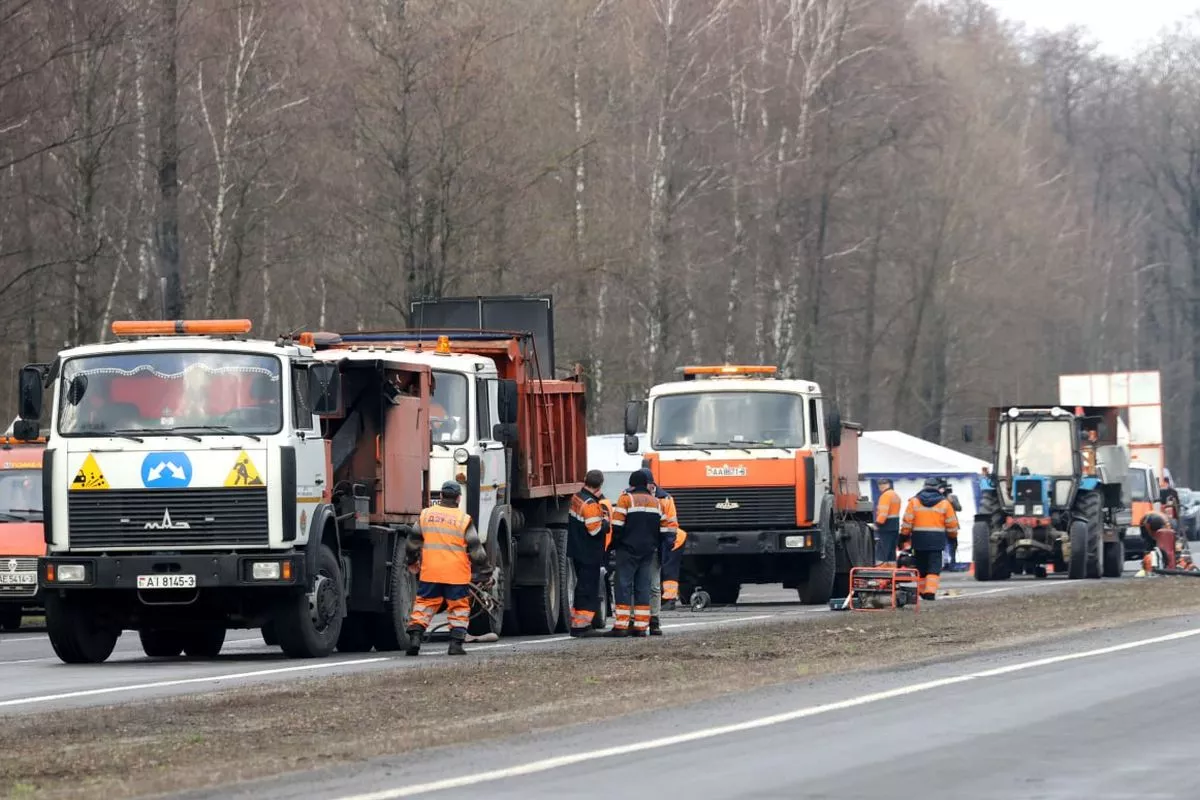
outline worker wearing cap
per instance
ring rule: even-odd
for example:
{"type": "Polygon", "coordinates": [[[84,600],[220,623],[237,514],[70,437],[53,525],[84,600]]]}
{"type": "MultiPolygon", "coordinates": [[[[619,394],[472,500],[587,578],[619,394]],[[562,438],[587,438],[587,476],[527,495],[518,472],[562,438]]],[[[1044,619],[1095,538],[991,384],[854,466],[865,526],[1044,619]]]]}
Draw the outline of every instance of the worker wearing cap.
{"type": "Polygon", "coordinates": [[[457,482],[448,481],[442,485],[439,503],[422,511],[414,533],[408,538],[406,546],[406,562],[412,568],[419,564],[419,583],[415,602],[407,631],[409,636],[408,656],[418,655],[423,635],[444,600],[447,608],[451,639],[448,651],[449,655],[465,655],[463,644],[466,638],[470,614],[469,586],[472,581],[473,567],[485,582],[491,575],[489,560],[470,515],[458,508],[462,490],[457,482]]]}
{"type": "Polygon", "coordinates": [[[925,481],[922,491],[910,499],[901,522],[900,535],[901,546],[906,549],[911,548],[919,576],[918,591],[923,599],[934,600],[939,587],[943,554],[949,540],[957,540],[958,522],[953,506],[940,490],[939,481],[934,477],[925,481]]]}
{"type": "Polygon", "coordinates": [[[654,555],[651,567],[651,591],[649,635],[654,636],[662,635],[660,618],[662,603],[677,600],[678,590],[678,569],[675,570],[675,578],[673,582],[673,592],[667,597],[664,570],[668,556],[675,541],[675,534],[678,530],[678,524],[674,498],[657,484],[652,472],[647,466],[642,469],[646,476],[648,489],[658,498],[662,507],[662,532],[665,539],[654,555]]]}
{"type": "Polygon", "coordinates": [[[902,502],[890,479],[882,479],[878,482],[881,492],[877,503],[875,516],[876,528],[876,561],[883,566],[890,566],[895,564],[899,536],[902,502]]]}
{"type": "Polygon", "coordinates": [[[600,576],[605,557],[605,541],[611,527],[610,518],[600,501],[604,475],[599,469],[586,472],[583,488],[571,497],[568,521],[568,553],[575,571],[576,583],[572,604],[570,635],[574,637],[585,637],[598,635],[593,626],[594,618],[599,609],[600,576]]]}
{"type": "Polygon", "coordinates": [[[648,487],[647,472],[639,469],[630,474],[630,486],[618,499],[614,508],[612,523],[613,529],[612,547],[615,552],[616,571],[615,580],[615,625],[605,636],[617,637],[648,635],[651,614],[650,603],[651,572],[654,559],[663,539],[663,504],[648,487]]]}

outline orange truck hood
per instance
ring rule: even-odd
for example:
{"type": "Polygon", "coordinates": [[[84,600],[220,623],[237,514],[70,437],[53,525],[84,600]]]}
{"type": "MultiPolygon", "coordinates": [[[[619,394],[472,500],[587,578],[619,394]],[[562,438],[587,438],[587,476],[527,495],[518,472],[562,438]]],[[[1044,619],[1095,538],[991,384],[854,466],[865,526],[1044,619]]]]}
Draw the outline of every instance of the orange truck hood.
{"type": "MultiPolygon", "coordinates": [[[[791,456],[756,458],[709,458],[700,453],[700,458],[662,458],[659,453],[648,453],[646,460],[658,484],[669,492],[691,489],[704,490],[718,490],[742,487],[794,487],[796,506],[795,524],[799,527],[806,527],[814,524],[819,513],[819,504],[814,485],[815,472],[812,453],[808,450],[798,450],[791,456]]],[[[686,527],[685,521],[680,519],[681,527],[686,527]]]]}
{"type": "Polygon", "coordinates": [[[8,522],[0,524],[0,557],[9,556],[30,556],[37,557],[46,553],[42,522],[8,522]]]}

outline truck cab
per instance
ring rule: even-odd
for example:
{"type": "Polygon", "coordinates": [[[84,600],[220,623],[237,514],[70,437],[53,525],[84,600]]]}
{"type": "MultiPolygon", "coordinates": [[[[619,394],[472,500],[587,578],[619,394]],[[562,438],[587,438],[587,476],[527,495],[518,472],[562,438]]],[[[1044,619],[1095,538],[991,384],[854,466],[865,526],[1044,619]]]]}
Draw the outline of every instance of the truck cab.
{"type": "Polygon", "coordinates": [[[674,495],[680,526],[688,531],[680,590],[682,601],[700,584],[716,603],[734,603],[744,583],[778,583],[797,590],[803,602],[825,604],[836,590],[843,590],[850,567],[874,563],[872,537],[866,522],[870,514],[869,500],[863,505],[858,497],[857,440],[860,428],[844,425],[836,412],[828,413],[820,387],[812,381],[777,378],[775,366],[685,366],[682,380],[653,386],[645,403],[647,440],[643,446],[636,433],[643,403],[635,401],[626,408],[625,452],[640,453],[661,487],[674,495]]]}
{"type": "Polygon", "coordinates": [[[45,554],[42,509],[42,454],[45,442],[44,436],[25,443],[7,435],[0,437],[0,630],[17,630],[25,613],[40,610],[37,581],[37,559],[45,554]]]}

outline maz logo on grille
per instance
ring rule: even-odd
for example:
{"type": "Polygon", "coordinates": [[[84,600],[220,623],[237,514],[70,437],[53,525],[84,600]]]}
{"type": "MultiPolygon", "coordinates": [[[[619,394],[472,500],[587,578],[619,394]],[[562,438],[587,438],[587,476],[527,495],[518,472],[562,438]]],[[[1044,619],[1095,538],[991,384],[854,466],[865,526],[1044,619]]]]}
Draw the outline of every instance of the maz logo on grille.
{"type": "Polygon", "coordinates": [[[705,469],[706,473],[706,477],[714,478],[719,477],[743,477],[747,475],[747,470],[745,466],[741,465],[731,467],[727,464],[720,466],[712,466],[706,465],[705,469]]]}
{"type": "Polygon", "coordinates": [[[734,510],[741,507],[740,503],[734,502],[727,498],[726,498],[721,502],[716,503],[714,507],[720,510],[734,510]]]}
{"type": "Polygon", "coordinates": [[[187,530],[191,529],[191,524],[185,521],[174,522],[170,516],[169,509],[164,509],[164,513],[161,522],[148,522],[144,524],[143,529],[148,530],[187,530]]]}

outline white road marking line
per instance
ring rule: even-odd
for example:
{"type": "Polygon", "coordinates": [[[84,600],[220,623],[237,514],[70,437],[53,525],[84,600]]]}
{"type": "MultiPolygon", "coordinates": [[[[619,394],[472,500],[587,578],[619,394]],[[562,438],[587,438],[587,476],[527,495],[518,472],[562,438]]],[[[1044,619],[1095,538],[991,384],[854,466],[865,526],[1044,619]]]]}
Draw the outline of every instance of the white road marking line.
{"type": "Polygon", "coordinates": [[[342,796],[337,800],[390,800],[439,791],[470,786],[537,773],[585,762],[649,751],[776,725],[818,715],[928,691],[965,682],[1008,674],[1064,662],[1099,656],[1200,635],[1200,628],[1175,633],[1092,650],[1045,658],[977,672],[928,681],[821,705],[808,707],[738,723],[628,744],[540,760],[520,765],[377,792],[342,796]]]}
{"type": "Polygon", "coordinates": [[[333,669],[339,667],[375,663],[392,660],[390,656],[377,657],[264,669],[238,673],[219,674],[200,677],[133,684],[127,684],[46,695],[26,697],[0,701],[0,708],[43,703],[55,701],[161,688],[208,683],[221,683],[227,681],[298,672],[333,669]]]}
{"type": "Polygon", "coordinates": [[[48,658],[37,658],[14,660],[8,660],[0,661],[0,667],[6,666],[55,661],[59,660],[56,658],[48,658]]]}
{"type": "Polygon", "coordinates": [[[671,628],[680,628],[726,624],[745,622],[756,620],[777,618],[787,612],[781,612],[778,614],[769,614],[696,622],[663,624],[662,628],[666,629],[671,628]]]}

